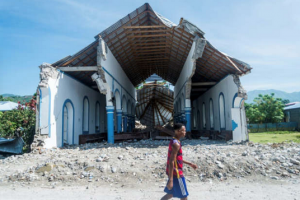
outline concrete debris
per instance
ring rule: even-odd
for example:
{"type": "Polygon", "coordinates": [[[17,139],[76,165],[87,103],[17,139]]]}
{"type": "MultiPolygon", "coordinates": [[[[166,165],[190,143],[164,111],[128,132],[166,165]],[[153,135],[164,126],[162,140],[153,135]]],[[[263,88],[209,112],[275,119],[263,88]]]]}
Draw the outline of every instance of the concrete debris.
{"type": "MultiPolygon", "coordinates": [[[[0,160],[0,184],[25,183],[40,183],[45,185],[53,183],[65,184],[68,183],[80,183],[84,184],[92,182],[98,182],[127,185],[131,183],[136,183],[143,184],[151,182],[163,185],[168,177],[165,172],[169,140],[156,140],[148,139],[139,141],[135,140],[126,141],[116,144],[107,144],[106,142],[96,143],[89,143],[82,145],[72,145],[61,148],[46,149],[42,149],[42,155],[38,149],[34,149],[31,153],[6,157],[2,156],[0,160]]],[[[225,181],[231,179],[242,179],[254,177],[269,177],[269,180],[294,181],[299,180],[300,144],[290,143],[279,145],[275,147],[270,144],[256,144],[246,145],[232,142],[228,143],[220,141],[204,140],[190,140],[186,139],[182,141],[183,154],[184,159],[196,163],[199,167],[195,172],[190,166],[184,165],[184,173],[189,182],[209,182],[212,180],[225,181]]]]}
{"type": "Polygon", "coordinates": [[[141,123],[140,121],[136,120],[135,123],[135,128],[137,129],[144,130],[142,129],[147,129],[147,126],[142,124],[141,123]]]}

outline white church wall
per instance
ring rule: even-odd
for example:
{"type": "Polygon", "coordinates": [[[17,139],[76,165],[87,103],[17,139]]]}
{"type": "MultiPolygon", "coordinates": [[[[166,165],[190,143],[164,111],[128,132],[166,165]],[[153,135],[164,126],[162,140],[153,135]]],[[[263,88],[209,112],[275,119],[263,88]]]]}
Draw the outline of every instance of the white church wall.
{"type": "Polygon", "coordinates": [[[136,91],[135,88],[129,79],[116,59],[108,47],[107,50],[106,60],[102,59],[101,64],[105,71],[105,74],[106,80],[108,84],[113,92],[114,94],[117,90],[120,94],[120,98],[122,99],[123,95],[125,95],[127,100],[131,98],[131,101],[135,100],[136,91]]]}
{"type": "MultiPolygon", "coordinates": [[[[182,104],[186,104],[185,99],[182,99],[182,94],[184,93],[185,87],[184,87],[187,81],[191,75],[192,73],[193,68],[193,64],[194,62],[192,58],[195,48],[195,43],[194,41],[190,50],[186,60],[179,77],[175,85],[174,90],[174,95],[175,99],[174,103],[179,97],[184,103],[182,104]]],[[[180,108],[183,110],[184,108],[185,107],[180,108]]]]}
{"type": "Polygon", "coordinates": [[[49,120],[50,114],[49,109],[51,109],[50,106],[49,102],[51,98],[50,88],[41,88],[39,89],[40,93],[40,113],[39,111],[40,119],[39,125],[40,129],[40,133],[43,135],[50,135],[51,130],[49,129],[52,128],[48,126],[49,124],[49,120]]]}
{"type": "Polygon", "coordinates": [[[224,94],[225,106],[225,130],[232,130],[232,115],[231,111],[233,102],[235,95],[238,91],[238,86],[234,83],[232,75],[229,75],[223,79],[214,86],[211,88],[196,100],[193,102],[194,108],[200,111],[200,120],[198,119],[194,120],[201,124],[197,126],[199,130],[203,130],[204,128],[202,112],[203,114],[203,103],[205,103],[205,117],[206,125],[205,130],[209,130],[211,129],[210,120],[210,99],[212,99],[213,103],[213,119],[214,123],[213,124],[214,130],[221,130],[220,123],[220,117],[219,100],[220,94],[224,94]]]}
{"type": "MultiPolygon", "coordinates": [[[[74,138],[72,141],[68,141],[69,144],[79,144],[79,135],[83,134],[83,102],[85,97],[87,97],[89,104],[89,111],[88,115],[89,119],[88,124],[88,134],[96,133],[95,127],[96,107],[96,102],[98,101],[100,105],[100,132],[106,132],[106,125],[105,121],[106,115],[106,108],[105,110],[106,102],[105,95],[100,94],[100,92],[94,90],[75,79],[60,71],[57,79],[50,78],[48,82],[49,90],[51,93],[50,118],[50,122],[46,122],[47,118],[46,116],[47,114],[41,110],[41,126],[46,123],[50,123],[51,127],[51,137],[45,141],[46,147],[50,148],[54,146],[62,146],[62,131],[63,105],[68,98],[72,103],[74,108],[74,138]]],[[[42,100],[41,107],[42,109],[47,103],[42,100]]]]}

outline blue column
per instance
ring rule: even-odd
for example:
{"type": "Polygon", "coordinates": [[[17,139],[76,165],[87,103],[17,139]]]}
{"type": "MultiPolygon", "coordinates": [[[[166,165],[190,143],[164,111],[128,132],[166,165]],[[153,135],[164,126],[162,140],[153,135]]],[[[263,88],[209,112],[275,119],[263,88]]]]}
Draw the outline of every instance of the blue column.
{"type": "Polygon", "coordinates": [[[187,107],[185,108],[185,112],[186,126],[186,132],[191,132],[191,107],[187,107]]]}
{"type": "Polygon", "coordinates": [[[117,109],[116,111],[117,115],[117,133],[121,133],[122,131],[122,110],[121,109],[117,109]]]}
{"type": "Polygon", "coordinates": [[[131,115],[129,114],[127,114],[127,131],[130,132],[131,132],[131,115]]]}
{"type": "Polygon", "coordinates": [[[181,113],[181,124],[182,122],[185,126],[186,124],[185,112],[184,109],[181,113]]]}
{"type": "Polygon", "coordinates": [[[123,132],[127,132],[127,114],[125,111],[123,114],[123,132]]]}
{"type": "Polygon", "coordinates": [[[108,106],[106,107],[107,113],[107,133],[108,143],[109,143],[113,144],[114,142],[114,106],[108,106]]]}

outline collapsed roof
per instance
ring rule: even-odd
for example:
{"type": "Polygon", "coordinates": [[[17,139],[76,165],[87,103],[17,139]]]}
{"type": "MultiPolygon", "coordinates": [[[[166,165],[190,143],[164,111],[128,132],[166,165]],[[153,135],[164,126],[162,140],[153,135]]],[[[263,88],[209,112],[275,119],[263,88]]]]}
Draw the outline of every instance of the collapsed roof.
{"type": "Polygon", "coordinates": [[[137,99],[138,103],[136,107],[136,114],[137,118],[141,121],[141,123],[147,126],[152,128],[157,125],[164,125],[172,119],[173,110],[173,106],[174,92],[168,88],[164,87],[164,83],[160,83],[156,82],[148,83],[144,84],[142,89],[137,89],[137,99]]]}
{"type": "MultiPolygon", "coordinates": [[[[147,2],[102,32],[95,36],[96,40],[80,51],[72,56],[68,56],[52,64],[54,67],[73,66],[93,66],[97,65],[97,38],[101,36],[115,57],[134,86],[139,84],[151,75],[155,73],[175,86],[195,38],[200,38],[205,40],[203,31],[193,24],[182,18],[178,26],[153,10],[147,2]]],[[[229,74],[235,74],[240,75],[245,74],[251,71],[251,67],[246,63],[234,58],[230,57],[219,51],[206,40],[205,46],[202,56],[196,60],[196,67],[195,72],[192,78],[192,82],[217,82],[229,74]]],[[[91,76],[94,72],[83,71],[79,72],[65,72],[91,87],[96,84],[92,81],[91,76]]]]}

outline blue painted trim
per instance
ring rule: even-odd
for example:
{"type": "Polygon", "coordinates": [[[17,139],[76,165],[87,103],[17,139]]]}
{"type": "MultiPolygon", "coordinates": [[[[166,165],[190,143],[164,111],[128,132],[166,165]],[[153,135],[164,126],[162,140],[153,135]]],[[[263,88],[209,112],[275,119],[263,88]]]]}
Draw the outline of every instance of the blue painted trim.
{"type": "Polygon", "coordinates": [[[100,133],[100,126],[101,122],[100,117],[100,112],[101,110],[99,101],[97,99],[95,106],[96,104],[95,111],[96,109],[95,116],[95,131],[96,133],[100,133]],[[99,106],[99,120],[98,118],[99,122],[98,121],[99,124],[98,131],[96,128],[97,114],[97,103],[99,106]]]}
{"type": "Polygon", "coordinates": [[[89,107],[89,100],[87,96],[84,96],[83,101],[83,112],[82,117],[83,115],[82,120],[82,133],[85,134],[89,134],[89,113],[90,115],[89,109],[90,105],[89,107]],[[84,102],[86,98],[88,102],[88,130],[86,131],[84,131],[84,120],[85,122],[84,113],[84,102]]]}
{"type": "Polygon", "coordinates": [[[121,96],[120,94],[121,100],[121,107],[122,109],[122,105],[123,95],[123,88],[121,86],[121,96]]]}
{"type": "Polygon", "coordinates": [[[215,124],[214,119],[214,109],[213,100],[214,99],[210,98],[209,103],[209,116],[210,126],[210,130],[214,130],[214,125],[212,128],[211,119],[211,115],[210,106],[210,102],[212,102],[212,110],[213,114],[212,112],[213,116],[213,120],[214,124],[213,125],[215,124]]]}
{"type": "MultiPolygon", "coordinates": [[[[69,103],[70,103],[73,109],[73,116],[72,131],[72,144],[74,144],[74,131],[75,115],[75,111],[74,106],[71,100],[70,99],[66,99],[62,107],[63,110],[62,115],[62,145],[63,147],[64,132],[64,108],[68,102],[69,103]]],[[[68,110],[67,111],[68,113],[68,110]]]]}
{"type": "Polygon", "coordinates": [[[238,126],[238,125],[233,119],[232,121],[232,131],[234,131],[238,126]]]}
{"type": "Polygon", "coordinates": [[[49,105],[48,120],[48,132],[49,130],[48,135],[49,139],[51,136],[51,90],[49,86],[48,85],[49,97],[49,105]]]}
{"type": "Polygon", "coordinates": [[[219,118],[220,126],[220,130],[226,130],[226,111],[225,104],[226,106],[225,102],[225,98],[223,92],[220,92],[218,102],[219,100],[219,118]],[[223,104],[224,110],[224,122],[225,128],[221,128],[221,117],[220,102],[220,98],[221,94],[223,96],[223,100],[224,106],[223,104]]]}
{"type": "Polygon", "coordinates": [[[119,84],[121,88],[125,90],[128,95],[135,101],[137,100],[133,97],[131,95],[117,80],[118,79],[115,79],[113,75],[111,75],[102,65],[102,68],[108,75],[112,77],[114,81],[115,81],[119,84]]]}
{"type": "Polygon", "coordinates": [[[123,96],[125,100],[126,109],[126,112],[128,112],[127,109],[127,105],[126,101],[127,103],[126,96],[125,94],[124,94],[121,99],[122,100],[121,103],[122,111],[125,112],[123,106],[123,96]]]}
{"type": "Polygon", "coordinates": [[[39,129],[41,126],[41,119],[40,114],[41,116],[41,111],[42,97],[42,92],[40,88],[38,88],[39,90],[39,129]]]}
{"type": "MultiPolygon", "coordinates": [[[[113,95],[115,98],[116,100],[115,93],[118,92],[119,93],[121,100],[121,109],[122,107],[122,97],[120,92],[117,87],[115,90],[112,91],[114,91],[113,94],[113,95]]],[[[117,99],[116,102],[117,104],[117,99]]],[[[117,106],[117,105],[116,104],[116,106],[117,106]]]]}
{"type": "Polygon", "coordinates": [[[116,111],[117,119],[117,133],[121,133],[122,131],[122,110],[121,109],[117,109],[116,111]]]}
{"type": "Polygon", "coordinates": [[[107,131],[108,143],[109,143],[113,144],[114,142],[114,123],[113,125],[114,119],[114,106],[106,106],[107,114],[107,131]]]}
{"type": "Polygon", "coordinates": [[[112,91],[114,91],[114,83],[115,79],[113,77],[112,84],[112,91]]]}
{"type": "MultiPolygon", "coordinates": [[[[65,145],[64,144],[64,110],[66,107],[67,113],[67,119],[68,117],[68,110],[67,106],[65,106],[63,107],[62,118],[63,116],[62,121],[62,145],[61,146],[65,145]]],[[[68,120],[67,122],[67,134],[68,132],[68,120]]],[[[68,140],[68,135],[67,138],[68,140]]]]}
{"type": "Polygon", "coordinates": [[[186,130],[187,132],[191,132],[191,112],[192,108],[190,107],[185,107],[185,112],[186,126],[186,130]]]}
{"type": "Polygon", "coordinates": [[[235,99],[238,95],[238,93],[236,93],[233,98],[232,104],[232,108],[234,108],[234,105],[235,99]]]}
{"type": "Polygon", "coordinates": [[[123,112],[123,132],[127,132],[127,122],[128,124],[127,119],[127,113],[125,112],[123,112]]]}
{"type": "Polygon", "coordinates": [[[244,99],[243,97],[240,102],[239,108],[240,107],[241,109],[241,105],[244,99]]]}

